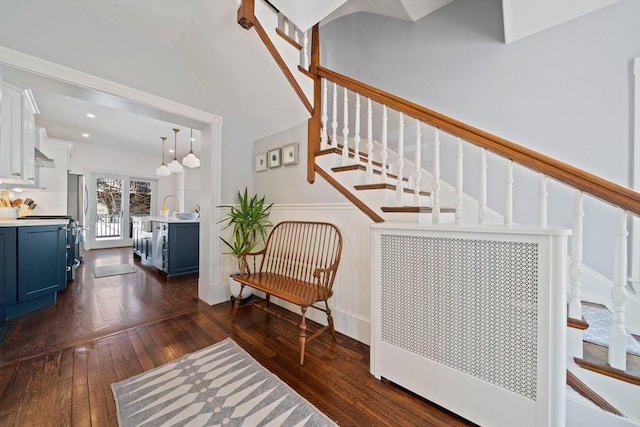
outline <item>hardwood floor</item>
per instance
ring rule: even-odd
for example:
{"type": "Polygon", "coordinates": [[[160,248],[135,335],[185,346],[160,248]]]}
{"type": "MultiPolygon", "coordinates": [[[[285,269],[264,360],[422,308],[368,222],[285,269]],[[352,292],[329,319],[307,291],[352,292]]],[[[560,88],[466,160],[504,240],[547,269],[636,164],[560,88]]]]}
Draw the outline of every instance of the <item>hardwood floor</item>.
{"type": "Polygon", "coordinates": [[[369,374],[369,347],[340,334],[335,344],[327,333],[308,344],[304,367],[298,366],[297,333],[296,328],[259,310],[240,310],[234,324],[230,323],[231,304],[225,303],[210,307],[197,299],[197,279],[191,278],[169,283],[151,268],[135,263],[137,273],[93,279],[92,266],[133,262],[130,248],[90,251],[76,279],[60,296],[56,305],[13,320],[11,331],[0,351],[0,426],[113,426],[117,425],[115,405],[110,385],[222,340],[229,336],[262,364],[341,426],[467,426],[472,424],[395,386],[377,380],[369,374]]]}

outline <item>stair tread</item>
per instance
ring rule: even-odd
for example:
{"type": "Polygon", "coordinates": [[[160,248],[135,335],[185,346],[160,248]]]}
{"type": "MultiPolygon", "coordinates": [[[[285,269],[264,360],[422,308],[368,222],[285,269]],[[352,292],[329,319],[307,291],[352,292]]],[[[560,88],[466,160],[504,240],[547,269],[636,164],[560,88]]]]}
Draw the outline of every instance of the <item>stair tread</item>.
{"type": "MultiPolygon", "coordinates": [[[[358,163],[356,164],[341,166],[337,166],[330,168],[334,172],[341,172],[358,170],[362,171],[366,171],[366,166],[358,163]]],[[[391,179],[397,179],[397,175],[387,173],[387,177],[391,179]]],[[[373,173],[377,175],[381,175],[383,173],[379,170],[375,169],[374,168],[373,173]]],[[[408,182],[408,178],[403,177],[403,182],[408,182]]]]}
{"type": "MultiPolygon", "coordinates": [[[[336,154],[341,155],[342,153],[342,145],[338,145],[338,147],[332,147],[314,152],[316,156],[320,156],[332,154],[336,154]]],[[[360,161],[366,163],[368,160],[368,154],[360,151],[359,152],[360,161]]],[[[349,148],[349,158],[355,158],[355,150],[349,148]]],[[[372,161],[372,166],[380,168],[383,164],[377,161],[372,161]]]]}
{"type": "MultiPolygon", "coordinates": [[[[361,184],[353,186],[357,190],[373,190],[382,189],[391,190],[395,191],[397,189],[396,185],[388,183],[375,183],[371,184],[361,184]]],[[[409,194],[414,194],[414,189],[404,188],[403,191],[409,194]]],[[[419,195],[428,196],[432,193],[424,191],[419,191],[419,195]]]]}
{"type": "Polygon", "coordinates": [[[608,365],[608,348],[600,345],[584,342],[583,345],[583,358],[574,358],[575,362],[581,367],[613,378],[632,383],[636,385],[640,385],[640,356],[636,356],[632,354],[627,353],[626,367],[626,371],[622,371],[618,369],[613,368],[608,365]]]}
{"type": "MultiPolygon", "coordinates": [[[[380,208],[383,212],[390,213],[433,213],[433,207],[419,206],[384,206],[380,208]]],[[[455,213],[455,208],[440,208],[440,213],[455,213]]]]}

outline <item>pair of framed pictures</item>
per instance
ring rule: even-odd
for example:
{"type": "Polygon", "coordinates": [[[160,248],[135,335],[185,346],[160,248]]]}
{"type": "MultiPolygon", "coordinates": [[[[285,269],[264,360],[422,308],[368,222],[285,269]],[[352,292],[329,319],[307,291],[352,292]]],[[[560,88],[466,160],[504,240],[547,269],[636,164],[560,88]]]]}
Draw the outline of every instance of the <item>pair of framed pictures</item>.
{"type": "Polygon", "coordinates": [[[255,159],[255,167],[257,172],[265,171],[269,168],[274,168],[279,167],[282,165],[293,165],[298,163],[298,143],[292,143],[268,151],[257,155],[255,159]]]}

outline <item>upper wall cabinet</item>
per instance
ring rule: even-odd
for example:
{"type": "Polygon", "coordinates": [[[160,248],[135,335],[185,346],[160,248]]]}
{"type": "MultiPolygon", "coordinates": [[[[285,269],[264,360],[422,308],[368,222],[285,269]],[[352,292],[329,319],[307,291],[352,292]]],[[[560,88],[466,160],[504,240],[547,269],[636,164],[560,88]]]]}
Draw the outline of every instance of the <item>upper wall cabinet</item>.
{"type": "Polygon", "coordinates": [[[23,186],[36,186],[34,151],[36,140],[35,114],[39,113],[36,103],[30,90],[19,88],[4,82],[1,86],[0,123],[0,181],[4,183],[19,184],[23,186]]]}
{"type": "Polygon", "coordinates": [[[2,84],[0,119],[0,178],[5,182],[22,182],[22,132],[23,128],[22,123],[22,90],[6,84],[2,84]]]}

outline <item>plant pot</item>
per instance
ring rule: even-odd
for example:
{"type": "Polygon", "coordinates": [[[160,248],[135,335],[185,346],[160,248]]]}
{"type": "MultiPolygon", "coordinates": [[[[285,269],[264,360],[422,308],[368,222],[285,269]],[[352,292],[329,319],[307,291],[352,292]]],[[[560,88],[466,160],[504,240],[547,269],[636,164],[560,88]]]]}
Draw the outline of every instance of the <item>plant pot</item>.
{"type": "MultiPolygon", "coordinates": [[[[231,303],[235,303],[236,297],[240,291],[240,287],[241,287],[240,283],[232,278],[240,273],[234,273],[229,276],[229,289],[231,294],[230,299],[231,303]]],[[[253,294],[253,288],[248,286],[244,286],[242,293],[243,292],[242,298],[240,302],[241,305],[248,303],[251,299],[253,294]]]]}

